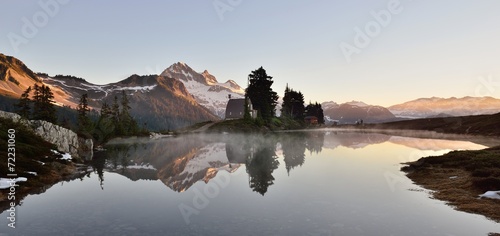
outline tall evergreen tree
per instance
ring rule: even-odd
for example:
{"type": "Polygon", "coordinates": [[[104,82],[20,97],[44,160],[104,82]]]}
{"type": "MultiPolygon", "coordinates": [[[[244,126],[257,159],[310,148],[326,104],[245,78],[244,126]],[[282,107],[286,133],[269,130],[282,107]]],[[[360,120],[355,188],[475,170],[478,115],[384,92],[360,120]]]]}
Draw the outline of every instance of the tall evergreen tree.
{"type": "Polygon", "coordinates": [[[40,87],[38,84],[35,84],[33,90],[33,119],[39,119],[42,107],[43,107],[42,102],[41,88],[40,87]]]}
{"type": "Polygon", "coordinates": [[[104,102],[101,109],[100,116],[97,122],[93,131],[93,135],[95,139],[98,143],[102,143],[108,140],[114,135],[115,131],[115,125],[113,112],[112,110],[106,102],[104,102]]]}
{"type": "Polygon", "coordinates": [[[101,114],[100,114],[102,118],[111,118],[113,117],[113,113],[111,109],[107,103],[105,102],[103,102],[101,110],[101,114]]]}
{"type": "Polygon", "coordinates": [[[31,90],[31,86],[29,86],[23,93],[20,98],[16,106],[19,110],[18,109],[19,116],[20,114],[22,118],[28,119],[30,118],[31,110],[31,104],[32,102],[30,98],[29,97],[31,90]]]}
{"type": "Polygon", "coordinates": [[[305,109],[304,104],[304,98],[303,94],[299,91],[299,92],[294,91],[294,90],[289,88],[287,83],[284,96],[283,98],[283,102],[281,111],[283,116],[289,117],[293,119],[299,120],[303,120],[304,116],[305,109]]]}
{"type": "Polygon", "coordinates": [[[281,111],[281,116],[283,117],[287,117],[291,116],[291,104],[290,87],[289,89],[288,84],[287,82],[286,87],[284,93],[282,106],[281,111]]]}
{"type": "Polygon", "coordinates": [[[91,121],[88,115],[88,114],[90,110],[88,106],[88,93],[87,95],[86,93],[81,96],[80,101],[77,108],[78,116],[78,130],[80,133],[84,133],[90,131],[91,127],[91,121]]]}
{"type": "Polygon", "coordinates": [[[120,107],[119,103],[118,102],[118,98],[116,95],[114,98],[114,101],[111,108],[112,115],[112,120],[114,124],[115,128],[114,131],[115,135],[123,135],[123,130],[120,118],[121,118],[120,107]]]}
{"type": "Polygon", "coordinates": [[[139,130],[137,122],[134,120],[130,114],[130,108],[131,110],[130,103],[128,97],[125,92],[126,91],[122,91],[121,103],[122,107],[120,118],[124,133],[126,135],[136,134],[139,130]]]}
{"type": "Polygon", "coordinates": [[[246,90],[246,95],[252,103],[254,109],[258,110],[258,115],[264,119],[264,120],[268,121],[275,116],[275,108],[277,103],[278,97],[277,93],[273,91],[271,87],[273,83],[272,77],[267,75],[266,71],[261,66],[259,69],[252,71],[249,75],[249,85],[246,90]]]}
{"type": "Polygon", "coordinates": [[[56,123],[57,119],[56,112],[54,105],[54,96],[52,92],[48,86],[43,85],[39,86],[40,85],[35,84],[34,89],[34,96],[33,119],[40,120],[44,120],[52,123],[56,123]]]}

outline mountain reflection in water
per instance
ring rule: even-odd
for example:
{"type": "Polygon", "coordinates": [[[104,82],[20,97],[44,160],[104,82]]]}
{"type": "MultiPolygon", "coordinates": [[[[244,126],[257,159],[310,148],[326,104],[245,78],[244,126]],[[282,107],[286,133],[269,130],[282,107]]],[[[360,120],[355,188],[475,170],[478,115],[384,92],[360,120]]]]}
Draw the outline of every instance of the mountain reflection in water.
{"type": "Polygon", "coordinates": [[[207,183],[216,176],[219,171],[225,171],[232,173],[243,166],[248,174],[249,186],[252,190],[263,195],[274,182],[273,171],[277,169],[280,164],[284,165],[288,174],[295,168],[305,164],[306,151],[312,153],[320,153],[323,148],[334,149],[341,146],[355,149],[378,143],[391,142],[420,150],[465,149],[479,149],[485,146],[463,141],[454,141],[410,138],[373,133],[339,132],[289,132],[267,135],[239,135],[235,134],[227,135],[189,135],[152,140],[148,139],[128,139],[115,141],[107,145],[105,152],[98,153],[92,165],[99,176],[102,189],[105,185],[103,171],[113,172],[123,175],[133,181],[142,179],[149,180],[159,180],[172,190],[179,192],[183,192],[199,181],[207,183]],[[283,164],[278,161],[278,155],[283,157],[283,164]]]}

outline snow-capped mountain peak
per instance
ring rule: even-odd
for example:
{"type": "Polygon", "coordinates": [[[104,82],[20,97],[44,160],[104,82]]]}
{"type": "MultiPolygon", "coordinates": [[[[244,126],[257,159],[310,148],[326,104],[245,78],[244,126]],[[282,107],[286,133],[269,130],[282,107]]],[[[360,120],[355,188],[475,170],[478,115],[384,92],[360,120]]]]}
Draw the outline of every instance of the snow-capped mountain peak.
{"type": "Polygon", "coordinates": [[[333,101],[326,101],[328,102],[324,102],[321,104],[323,109],[325,110],[326,109],[331,109],[339,107],[339,104],[333,101]]]}
{"type": "Polygon", "coordinates": [[[233,98],[243,98],[244,91],[234,80],[229,80],[224,83],[219,83],[215,76],[211,74],[206,70],[200,73],[197,72],[186,64],[181,62],[177,62],[163,71],[161,75],[181,81],[185,86],[189,93],[193,95],[198,103],[208,109],[216,115],[222,118],[225,116],[225,110],[229,95],[233,98]]]}
{"type": "Polygon", "coordinates": [[[232,80],[229,80],[224,83],[224,85],[226,85],[229,89],[230,87],[232,91],[236,93],[243,94],[245,93],[244,89],[239,86],[236,82],[232,80]]]}
{"type": "Polygon", "coordinates": [[[210,85],[213,85],[218,83],[217,79],[211,74],[206,70],[205,70],[201,73],[205,79],[206,83],[210,85]]]}

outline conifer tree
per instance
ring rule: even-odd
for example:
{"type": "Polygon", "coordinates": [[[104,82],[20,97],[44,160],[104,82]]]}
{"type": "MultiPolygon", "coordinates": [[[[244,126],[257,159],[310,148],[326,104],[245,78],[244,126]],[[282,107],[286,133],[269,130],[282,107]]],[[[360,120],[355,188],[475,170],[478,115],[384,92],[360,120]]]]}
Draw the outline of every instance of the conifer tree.
{"type": "Polygon", "coordinates": [[[23,93],[20,98],[16,106],[19,109],[18,112],[21,117],[25,119],[29,119],[31,114],[31,104],[32,102],[30,98],[29,99],[29,95],[31,91],[31,86],[29,86],[23,93]]]}
{"type": "Polygon", "coordinates": [[[111,118],[113,117],[113,113],[111,109],[107,103],[105,101],[102,105],[101,112],[101,118],[111,118]]]}
{"type": "Polygon", "coordinates": [[[54,96],[52,92],[48,86],[35,84],[34,89],[34,94],[33,98],[34,102],[33,113],[33,119],[40,120],[44,120],[53,123],[57,121],[56,111],[54,105],[54,96]]]}
{"type": "Polygon", "coordinates": [[[121,122],[120,117],[121,119],[120,107],[118,101],[118,97],[116,96],[115,95],[113,104],[111,108],[112,116],[112,120],[114,124],[114,131],[115,135],[123,135],[123,131],[121,122]]]}
{"type": "Polygon", "coordinates": [[[115,127],[113,111],[112,110],[106,102],[104,102],[101,109],[100,116],[98,120],[95,128],[93,131],[94,138],[99,142],[104,142],[108,140],[114,135],[115,131],[115,127]]]}
{"type": "Polygon", "coordinates": [[[80,99],[80,101],[77,108],[78,116],[78,131],[81,133],[88,132],[91,128],[91,121],[88,115],[88,114],[90,110],[88,106],[88,94],[83,94],[80,99]]]}
{"type": "Polygon", "coordinates": [[[271,87],[273,83],[272,77],[267,75],[266,71],[261,66],[259,69],[252,71],[249,77],[249,85],[246,90],[246,95],[252,103],[254,109],[258,110],[258,115],[264,119],[264,120],[268,121],[275,116],[275,108],[277,103],[278,97],[277,93],[273,91],[271,87]]]}
{"type": "Polygon", "coordinates": [[[122,91],[122,95],[121,102],[122,108],[120,118],[121,116],[121,125],[122,125],[124,129],[123,130],[125,135],[133,135],[138,133],[139,131],[139,127],[137,122],[130,114],[131,107],[130,106],[130,102],[127,95],[126,95],[125,91],[122,91]]]}
{"type": "Polygon", "coordinates": [[[301,92],[297,92],[292,89],[288,88],[288,83],[285,89],[285,93],[283,98],[283,102],[281,111],[283,116],[289,117],[293,119],[299,120],[303,120],[304,116],[305,107],[304,106],[304,97],[302,93],[301,92]]]}

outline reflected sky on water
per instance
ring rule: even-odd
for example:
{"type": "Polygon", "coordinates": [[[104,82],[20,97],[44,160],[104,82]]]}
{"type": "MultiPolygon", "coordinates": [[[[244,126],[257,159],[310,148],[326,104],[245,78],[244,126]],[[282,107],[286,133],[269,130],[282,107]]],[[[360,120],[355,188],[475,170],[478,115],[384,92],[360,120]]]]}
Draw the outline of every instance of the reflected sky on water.
{"type": "MultiPolygon", "coordinates": [[[[6,224],[0,225],[1,233],[31,235],[73,234],[92,235],[346,235],[485,235],[489,232],[500,232],[500,225],[481,216],[456,211],[440,201],[430,199],[428,192],[415,185],[400,171],[401,163],[416,160],[423,156],[438,155],[457,149],[482,149],[486,146],[464,141],[411,138],[381,134],[325,131],[327,132],[296,132],[262,135],[193,135],[155,139],[134,139],[118,140],[106,146],[107,151],[98,153],[93,164],[94,172],[87,177],[55,185],[41,195],[28,196],[17,210],[17,229],[8,230],[6,224]]],[[[6,211],[0,217],[6,219],[6,211]]]]}

